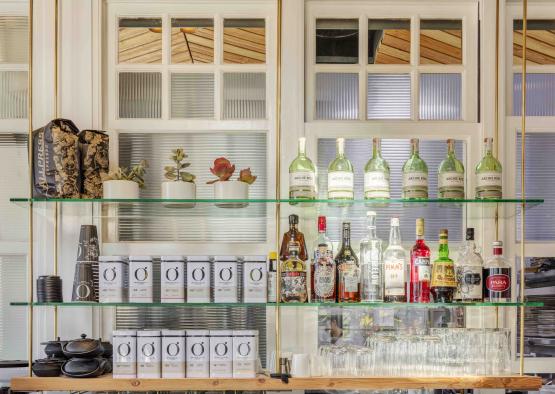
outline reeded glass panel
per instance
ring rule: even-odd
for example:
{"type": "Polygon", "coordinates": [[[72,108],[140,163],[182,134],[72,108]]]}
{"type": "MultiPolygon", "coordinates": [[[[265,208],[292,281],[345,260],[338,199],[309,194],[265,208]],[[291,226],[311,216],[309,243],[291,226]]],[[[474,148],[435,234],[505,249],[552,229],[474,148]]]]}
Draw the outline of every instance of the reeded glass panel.
{"type": "Polygon", "coordinates": [[[358,74],[354,73],[316,73],[316,106],[315,119],[358,119],[358,74]]]}
{"type": "Polygon", "coordinates": [[[118,59],[119,63],[161,63],[162,59],[162,22],[160,18],[121,18],[119,22],[118,53],[118,59]]]}
{"type": "Polygon", "coordinates": [[[367,115],[368,119],[409,119],[411,115],[411,83],[409,74],[379,74],[369,73],[367,83],[367,115]]]}
{"type": "MultiPolygon", "coordinates": [[[[526,53],[527,59],[527,64],[535,65],[550,64],[555,64],[555,20],[527,20],[527,49],[526,53]]],[[[513,64],[518,65],[522,64],[522,49],[523,45],[522,20],[514,20],[513,25],[513,64]]]]}
{"type": "Polygon", "coordinates": [[[189,64],[208,63],[213,63],[214,59],[214,31],[212,19],[194,19],[174,18],[171,22],[172,26],[171,33],[171,55],[172,63],[185,63],[189,64]]]}
{"type": "MultiPolygon", "coordinates": [[[[544,203],[534,209],[526,211],[526,222],[525,233],[527,241],[555,241],[555,174],[553,170],[553,154],[555,150],[555,132],[549,133],[527,133],[526,135],[526,151],[525,186],[526,197],[538,196],[545,199],[544,203]]],[[[515,193],[519,198],[521,194],[521,132],[517,134],[516,149],[516,174],[515,193]]],[[[517,220],[517,239],[520,240],[520,213],[517,220]]]]}
{"type": "Polygon", "coordinates": [[[214,118],[214,75],[211,73],[173,73],[171,76],[171,118],[214,118]]]}
{"type": "Polygon", "coordinates": [[[223,102],[223,119],[262,119],[266,117],[266,77],[265,73],[224,73],[223,102]]]}
{"type": "Polygon", "coordinates": [[[28,24],[26,16],[11,16],[5,15],[0,17],[0,63],[20,64],[24,64],[28,63],[28,24]]]}
{"type": "Polygon", "coordinates": [[[227,19],[224,21],[223,44],[223,59],[224,63],[246,64],[259,63],[265,63],[266,59],[266,48],[265,25],[264,19],[227,19]]]}
{"type": "Polygon", "coordinates": [[[161,73],[149,72],[141,72],[137,73],[125,72],[119,74],[119,118],[161,118],[161,73]]]}
{"type": "MultiPolygon", "coordinates": [[[[377,227],[380,238],[387,241],[389,234],[390,217],[400,217],[402,236],[406,242],[412,242],[414,238],[415,219],[419,217],[425,217],[426,240],[437,242],[439,230],[443,228],[449,229],[449,242],[459,242],[463,240],[463,207],[458,205],[443,206],[439,209],[433,204],[414,206],[409,209],[400,205],[393,205],[386,207],[375,206],[368,208],[363,204],[355,204],[347,210],[348,214],[344,217],[338,210],[336,215],[331,215],[328,219],[328,235],[335,241],[340,241],[341,222],[348,219],[351,223],[351,231],[353,242],[353,246],[358,248],[358,241],[366,235],[366,210],[373,210],[377,212],[377,227]]],[[[391,198],[401,198],[402,180],[402,167],[404,163],[410,156],[410,141],[406,139],[382,139],[382,154],[390,166],[390,182],[391,198]]],[[[354,166],[355,199],[363,199],[364,167],[372,154],[372,135],[367,138],[362,139],[346,139],[345,144],[345,153],[354,166]]],[[[445,140],[420,140],[420,155],[427,164],[429,172],[429,198],[437,198],[437,170],[446,153],[446,145],[445,140]]],[[[335,139],[329,138],[318,139],[318,189],[320,198],[326,198],[327,190],[327,167],[336,155],[335,139]]],[[[465,149],[463,141],[457,140],[455,144],[456,157],[466,165],[464,153],[465,149]]]]}
{"type": "Polygon", "coordinates": [[[316,63],[322,64],[326,63],[333,64],[354,64],[358,63],[358,46],[359,36],[357,19],[318,19],[316,22],[316,63]]]}
{"type": "Polygon", "coordinates": [[[421,20],[420,27],[420,64],[462,64],[462,20],[421,20]]]}
{"type": "Polygon", "coordinates": [[[419,105],[420,119],[433,120],[457,120],[461,119],[461,94],[462,90],[461,83],[461,75],[458,73],[449,73],[445,74],[441,73],[434,74],[428,73],[420,74],[420,101],[419,105]]]}
{"type": "Polygon", "coordinates": [[[410,20],[368,20],[368,64],[410,64],[410,46],[411,42],[410,27],[410,20]]]}
{"type": "MultiPolygon", "coordinates": [[[[526,79],[527,83],[526,88],[527,103],[526,104],[526,112],[527,116],[555,116],[555,74],[551,73],[528,73],[526,79]]],[[[521,116],[522,84],[522,73],[515,73],[513,76],[513,116],[521,116]]]]}
{"type": "Polygon", "coordinates": [[[0,71],[0,119],[19,119],[27,117],[27,97],[28,75],[27,71],[0,71]]]}

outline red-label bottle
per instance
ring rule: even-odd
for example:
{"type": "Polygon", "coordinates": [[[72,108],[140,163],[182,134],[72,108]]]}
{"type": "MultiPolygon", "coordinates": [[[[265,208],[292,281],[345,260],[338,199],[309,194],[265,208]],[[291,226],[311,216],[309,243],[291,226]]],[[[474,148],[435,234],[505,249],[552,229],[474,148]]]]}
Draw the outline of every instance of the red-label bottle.
{"type": "Polygon", "coordinates": [[[431,276],[430,253],[430,248],[425,244],[424,237],[424,219],[418,218],[416,222],[416,234],[417,238],[415,244],[412,248],[410,254],[410,268],[409,291],[409,302],[414,303],[430,303],[430,286],[431,276]]]}

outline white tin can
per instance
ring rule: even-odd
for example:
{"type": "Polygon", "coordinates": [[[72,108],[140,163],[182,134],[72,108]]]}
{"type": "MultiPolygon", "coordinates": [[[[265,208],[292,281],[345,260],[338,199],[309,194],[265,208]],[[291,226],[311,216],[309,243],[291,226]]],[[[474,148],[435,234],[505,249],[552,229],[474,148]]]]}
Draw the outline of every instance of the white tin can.
{"type": "Polygon", "coordinates": [[[150,330],[145,330],[143,331],[137,331],[137,378],[161,378],[161,340],[160,331],[150,330]]]}
{"type": "Polygon", "coordinates": [[[151,256],[129,256],[129,302],[134,303],[149,303],[153,302],[153,265],[151,256]]]}
{"type": "Polygon", "coordinates": [[[162,330],[162,378],[185,378],[185,358],[186,351],[185,330],[162,330]]]}
{"type": "Polygon", "coordinates": [[[137,347],[137,338],[135,330],[117,330],[113,332],[113,378],[137,378],[137,355],[136,351],[137,347]]]}
{"type": "Polygon", "coordinates": [[[267,303],[267,262],[265,256],[245,256],[243,264],[243,302],[248,303],[267,303]]]}
{"type": "Polygon", "coordinates": [[[210,378],[233,378],[233,330],[210,330],[210,378]]]}
{"type": "Polygon", "coordinates": [[[211,281],[210,260],[208,256],[188,256],[187,259],[186,270],[187,282],[187,302],[192,303],[210,303],[210,287],[211,281]]]}
{"type": "Polygon", "coordinates": [[[219,303],[234,303],[238,302],[238,281],[237,258],[234,256],[215,256],[214,267],[214,302],[219,303]]]}
{"type": "Polygon", "coordinates": [[[181,303],[185,301],[185,258],[182,256],[162,256],[161,259],[160,283],[161,287],[161,303],[181,303]]]}
{"type": "Polygon", "coordinates": [[[120,303],[127,302],[128,278],[128,263],[126,257],[122,256],[99,256],[99,302],[103,303],[110,302],[120,303]]]}
{"type": "Polygon", "coordinates": [[[258,357],[258,330],[233,330],[233,378],[256,378],[256,369],[258,357]]]}
{"type": "Polygon", "coordinates": [[[210,358],[210,339],[208,330],[186,330],[186,378],[209,378],[210,358]]]}

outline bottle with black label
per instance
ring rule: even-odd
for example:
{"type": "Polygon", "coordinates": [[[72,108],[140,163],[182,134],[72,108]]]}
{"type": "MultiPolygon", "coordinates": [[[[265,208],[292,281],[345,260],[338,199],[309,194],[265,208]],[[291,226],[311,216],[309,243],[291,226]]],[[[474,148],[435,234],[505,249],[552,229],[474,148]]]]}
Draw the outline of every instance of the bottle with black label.
{"type": "Polygon", "coordinates": [[[460,251],[459,256],[455,263],[455,272],[457,283],[457,288],[453,299],[458,302],[478,302],[482,301],[482,280],[483,260],[476,247],[474,240],[474,228],[467,228],[466,233],[466,242],[460,251]]]}
{"type": "Polygon", "coordinates": [[[503,245],[502,241],[493,241],[493,256],[484,264],[483,273],[483,297],[485,302],[511,302],[511,267],[508,261],[503,256],[503,245]]]}
{"type": "Polygon", "coordinates": [[[277,252],[274,251],[269,254],[268,278],[267,276],[268,283],[267,288],[267,299],[269,303],[273,303],[277,302],[277,263],[278,265],[277,258],[277,252]]]}

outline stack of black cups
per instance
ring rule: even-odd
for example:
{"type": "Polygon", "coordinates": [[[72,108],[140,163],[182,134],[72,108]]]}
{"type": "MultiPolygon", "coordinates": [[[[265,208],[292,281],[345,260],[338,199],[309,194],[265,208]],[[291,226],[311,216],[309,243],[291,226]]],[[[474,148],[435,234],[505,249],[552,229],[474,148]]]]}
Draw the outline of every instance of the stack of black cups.
{"type": "Polygon", "coordinates": [[[62,291],[62,281],[60,277],[51,275],[47,275],[43,276],[39,276],[37,280],[37,301],[42,303],[63,302],[62,291]]]}
{"type": "Polygon", "coordinates": [[[96,225],[82,225],[81,227],[74,280],[72,295],[72,301],[87,301],[98,302],[98,267],[99,245],[96,225]]]}

